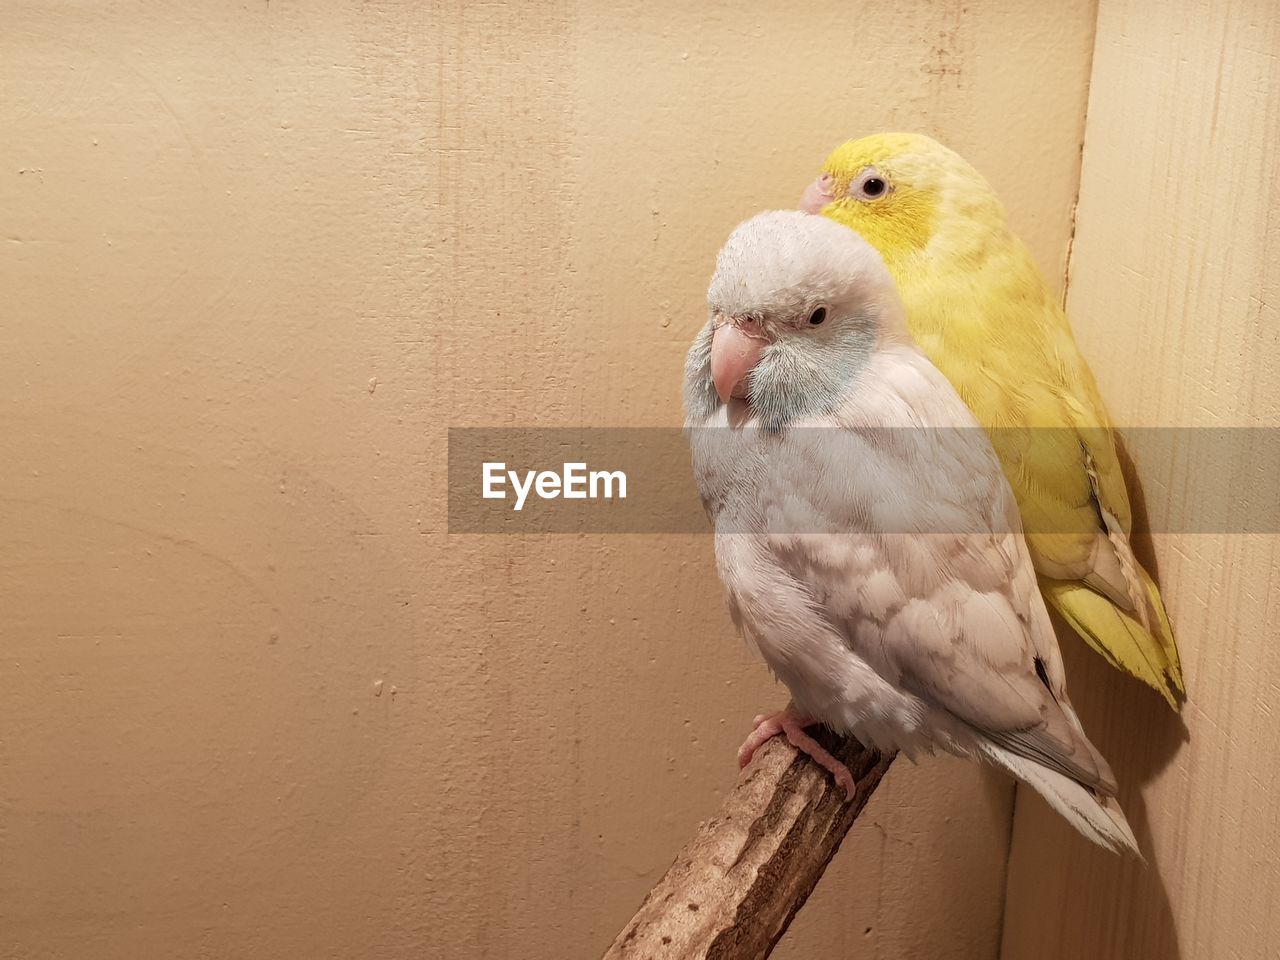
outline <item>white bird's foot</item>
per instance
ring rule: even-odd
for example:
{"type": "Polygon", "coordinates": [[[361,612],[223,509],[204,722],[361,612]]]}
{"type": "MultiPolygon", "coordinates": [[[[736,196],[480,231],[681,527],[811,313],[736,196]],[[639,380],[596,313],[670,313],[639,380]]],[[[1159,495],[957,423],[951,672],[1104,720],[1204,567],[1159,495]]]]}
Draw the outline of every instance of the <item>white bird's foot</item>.
{"type": "Polygon", "coordinates": [[[807,755],[831,774],[838,785],[844,787],[848,799],[852,800],[855,793],[855,781],[849,769],[804,731],[806,727],[818,725],[821,721],[797,714],[790,705],[784,710],[754,718],[754,729],[738,750],[738,761],[740,769],[749,763],[760,746],[773,737],[782,733],[797,750],[807,755]]]}

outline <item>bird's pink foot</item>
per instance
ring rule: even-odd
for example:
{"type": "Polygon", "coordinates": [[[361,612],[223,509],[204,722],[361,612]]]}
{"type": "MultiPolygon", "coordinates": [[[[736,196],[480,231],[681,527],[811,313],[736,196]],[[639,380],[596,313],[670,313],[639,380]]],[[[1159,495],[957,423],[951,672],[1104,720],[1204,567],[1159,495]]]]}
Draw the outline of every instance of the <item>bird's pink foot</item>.
{"type": "Polygon", "coordinates": [[[754,721],[754,729],[738,750],[738,767],[743,768],[750,762],[756,752],[766,741],[782,733],[793,746],[831,773],[837,784],[845,788],[848,799],[852,800],[855,793],[855,781],[849,769],[804,731],[806,727],[818,725],[820,721],[810,717],[800,716],[789,706],[784,710],[771,714],[757,716],[754,721]]]}

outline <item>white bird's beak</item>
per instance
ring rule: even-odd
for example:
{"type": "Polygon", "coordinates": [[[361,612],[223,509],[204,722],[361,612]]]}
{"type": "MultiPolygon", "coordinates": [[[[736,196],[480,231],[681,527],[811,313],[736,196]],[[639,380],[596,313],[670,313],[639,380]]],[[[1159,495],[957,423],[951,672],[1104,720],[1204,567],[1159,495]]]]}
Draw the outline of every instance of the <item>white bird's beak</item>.
{"type": "Polygon", "coordinates": [[[769,341],[757,321],[731,318],[722,321],[714,330],[711,351],[711,374],[716,391],[722,403],[727,403],[731,397],[746,397],[746,378],[759,361],[769,341]]]}

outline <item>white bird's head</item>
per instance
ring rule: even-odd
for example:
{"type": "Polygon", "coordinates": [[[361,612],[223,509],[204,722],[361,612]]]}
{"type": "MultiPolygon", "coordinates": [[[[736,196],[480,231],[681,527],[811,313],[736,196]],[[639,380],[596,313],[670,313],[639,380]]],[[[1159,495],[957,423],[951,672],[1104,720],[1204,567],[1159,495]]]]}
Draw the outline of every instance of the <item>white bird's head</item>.
{"type": "Polygon", "coordinates": [[[685,402],[690,417],[704,417],[734,397],[751,405],[765,427],[777,430],[798,418],[830,412],[854,383],[874,352],[887,342],[907,340],[903,308],[894,283],[879,254],[855,232],[828,219],[792,210],[761,213],[738,226],[720,251],[708,294],[710,317],[691,350],[686,366],[685,402]]]}

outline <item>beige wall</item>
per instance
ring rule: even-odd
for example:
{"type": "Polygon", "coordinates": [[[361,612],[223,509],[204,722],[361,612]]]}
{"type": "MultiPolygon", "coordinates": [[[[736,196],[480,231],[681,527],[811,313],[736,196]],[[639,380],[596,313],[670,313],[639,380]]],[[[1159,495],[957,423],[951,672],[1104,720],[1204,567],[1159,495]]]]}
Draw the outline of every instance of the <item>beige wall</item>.
{"type": "MultiPolygon", "coordinates": [[[[1280,423],[1280,135],[1280,8],[1269,2],[1187,6],[1188,13],[1170,16],[1169,5],[1151,0],[1101,0],[1069,300],[1073,322],[1118,424],[1272,427],[1280,423]]],[[[1190,693],[1183,724],[1089,656],[1068,663],[1082,718],[1118,771],[1137,835],[1152,855],[1149,868],[1119,862],[1073,841],[1038,800],[1019,792],[1004,944],[1005,960],[1074,960],[1087,957],[1205,960],[1280,957],[1280,897],[1277,745],[1280,741],[1280,651],[1276,589],[1280,552],[1272,535],[1157,534],[1149,544],[1178,633],[1190,693]]],[[[1199,491],[1241,465],[1198,462],[1176,469],[1138,462],[1153,529],[1165,529],[1192,513],[1199,491]]],[[[1243,530],[1251,506],[1241,498],[1229,520],[1243,530]]]]}
{"type": "MultiPolygon", "coordinates": [[[[9,0],[0,37],[0,311],[0,631],[0,955],[93,958],[179,957],[556,958],[601,951],[733,777],[732,753],[754,712],[786,697],[732,637],[705,537],[463,537],[445,533],[446,425],[677,423],[681,356],[700,321],[713,253],[734,223],[764,206],[791,205],[829,147],[845,136],[893,127],[934,131],[989,173],[1050,276],[1061,277],[1075,192],[1093,23],[1091,3],[952,3],[748,5],[731,14],[693,3],[521,4],[42,4],[9,0]]],[[[896,767],[777,956],[990,958],[996,955],[1012,791],[1004,779],[944,759],[896,767]]]]}

